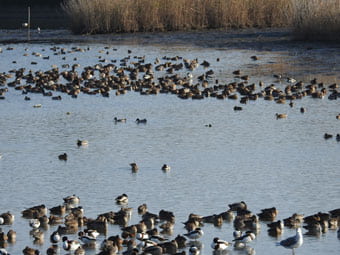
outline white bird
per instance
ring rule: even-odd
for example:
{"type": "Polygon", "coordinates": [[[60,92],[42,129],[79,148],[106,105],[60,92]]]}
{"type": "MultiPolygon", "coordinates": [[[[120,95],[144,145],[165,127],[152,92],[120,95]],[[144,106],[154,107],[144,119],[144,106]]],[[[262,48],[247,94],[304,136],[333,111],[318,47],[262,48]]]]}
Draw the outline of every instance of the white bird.
{"type": "Polygon", "coordinates": [[[79,238],[83,244],[88,245],[95,244],[96,242],[96,238],[86,235],[85,234],[83,231],[80,231],[78,234],[79,238]]]}
{"type": "Polygon", "coordinates": [[[59,242],[61,239],[61,237],[58,231],[57,230],[55,231],[50,235],[50,239],[51,243],[55,244],[59,242]]]}
{"type": "Polygon", "coordinates": [[[251,231],[246,231],[246,233],[238,238],[236,238],[232,241],[235,241],[237,243],[242,243],[245,247],[246,245],[246,244],[252,241],[256,238],[255,234],[251,231]]]}
{"type": "Polygon", "coordinates": [[[148,240],[149,239],[149,235],[146,233],[137,233],[136,235],[136,239],[140,240],[141,241],[148,240]]]}
{"type": "Polygon", "coordinates": [[[41,30],[40,27],[37,27],[38,34],[39,33],[40,33],[41,30]]]}
{"type": "Polygon", "coordinates": [[[125,193],[115,198],[116,202],[116,203],[120,204],[124,204],[128,203],[128,195],[126,195],[125,193]]]}
{"type": "Polygon", "coordinates": [[[75,240],[68,240],[68,238],[69,237],[65,236],[62,238],[63,244],[63,249],[67,251],[74,251],[81,246],[79,242],[75,240]]]}
{"type": "Polygon", "coordinates": [[[295,248],[299,248],[303,243],[303,237],[301,228],[297,228],[296,231],[296,235],[283,240],[277,243],[277,246],[282,246],[288,249],[292,249],[292,253],[293,255],[295,254],[294,250],[295,248]]]}
{"type": "Polygon", "coordinates": [[[184,235],[191,239],[196,239],[194,240],[198,239],[203,236],[204,232],[203,231],[201,228],[196,228],[196,229],[185,234],[184,235]]]}
{"type": "Polygon", "coordinates": [[[30,219],[29,224],[33,229],[36,229],[40,227],[40,221],[37,219],[30,219]]]}
{"type": "Polygon", "coordinates": [[[9,255],[9,254],[6,249],[2,248],[0,248],[0,255],[9,255]]]}
{"type": "Polygon", "coordinates": [[[211,247],[215,250],[221,250],[219,251],[224,250],[226,249],[232,244],[228,242],[220,239],[217,237],[216,236],[213,240],[212,244],[211,242],[211,247]]]}
{"type": "Polygon", "coordinates": [[[199,255],[200,251],[199,248],[194,245],[192,245],[189,249],[189,255],[199,255]]]}

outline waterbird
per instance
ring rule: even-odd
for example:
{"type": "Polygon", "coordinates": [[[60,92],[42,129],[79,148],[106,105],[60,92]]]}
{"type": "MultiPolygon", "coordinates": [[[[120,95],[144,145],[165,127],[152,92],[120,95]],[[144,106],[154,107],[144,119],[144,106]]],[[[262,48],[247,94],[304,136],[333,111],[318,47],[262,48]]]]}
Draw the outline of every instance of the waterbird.
{"type": "Polygon", "coordinates": [[[130,163],[131,168],[132,172],[137,172],[139,168],[138,169],[138,165],[134,162],[132,163],[130,163]]]}
{"type": "Polygon", "coordinates": [[[232,241],[235,241],[237,243],[243,243],[245,247],[246,245],[246,244],[252,241],[256,238],[255,234],[251,231],[246,231],[244,235],[243,235],[238,238],[236,238],[232,241]]]}
{"type": "Polygon", "coordinates": [[[222,240],[217,237],[216,236],[213,240],[213,242],[211,244],[211,248],[213,248],[215,250],[224,250],[228,248],[228,247],[232,244],[224,240],[222,240]]]}
{"type": "Polygon", "coordinates": [[[67,236],[64,236],[62,239],[63,245],[62,245],[64,250],[69,251],[75,251],[79,246],[80,248],[80,243],[78,241],[74,240],[69,240],[67,236]]]}
{"type": "Polygon", "coordinates": [[[61,239],[61,237],[57,229],[56,231],[55,231],[50,235],[50,239],[51,243],[55,244],[59,242],[61,239]]]}
{"type": "Polygon", "coordinates": [[[89,236],[84,233],[86,232],[81,231],[78,233],[79,239],[79,240],[86,245],[88,245],[95,244],[96,240],[96,238],[94,237],[89,236]]]}
{"type": "Polygon", "coordinates": [[[287,118],[288,115],[286,114],[280,113],[282,114],[276,113],[276,119],[282,119],[287,118]]]}
{"type": "Polygon", "coordinates": [[[68,154],[65,153],[61,154],[58,156],[59,160],[62,160],[67,161],[67,155],[68,154]]]}
{"type": "Polygon", "coordinates": [[[169,165],[165,164],[164,163],[161,169],[164,171],[169,171],[171,168],[169,165]]]}
{"type": "Polygon", "coordinates": [[[303,237],[301,228],[297,228],[296,231],[296,235],[288,238],[281,241],[276,244],[278,246],[282,246],[288,249],[292,249],[292,253],[293,255],[295,254],[294,249],[299,248],[303,243],[303,237]]]}
{"type": "Polygon", "coordinates": [[[200,251],[198,247],[194,245],[191,245],[189,249],[189,255],[199,255],[200,253],[200,251]]]}
{"type": "Polygon", "coordinates": [[[202,229],[200,228],[196,228],[196,229],[184,234],[184,236],[186,236],[191,239],[195,239],[194,240],[198,239],[203,236],[204,233],[202,229]]]}
{"type": "Polygon", "coordinates": [[[123,204],[128,203],[128,195],[124,193],[123,194],[116,197],[115,199],[117,204],[123,204]]]}
{"type": "Polygon", "coordinates": [[[135,122],[138,124],[146,124],[147,123],[147,119],[143,118],[145,119],[141,119],[137,118],[135,122]]]}
{"type": "Polygon", "coordinates": [[[86,140],[77,140],[77,146],[87,146],[88,145],[88,141],[86,140]]]}
{"type": "Polygon", "coordinates": [[[0,248],[0,255],[10,255],[5,248],[0,248]]]}
{"type": "Polygon", "coordinates": [[[40,227],[40,221],[37,219],[30,219],[29,224],[33,229],[36,229],[40,227]]]}
{"type": "Polygon", "coordinates": [[[115,117],[114,118],[115,123],[125,123],[126,122],[126,118],[122,118],[118,119],[119,118],[115,117]]]}

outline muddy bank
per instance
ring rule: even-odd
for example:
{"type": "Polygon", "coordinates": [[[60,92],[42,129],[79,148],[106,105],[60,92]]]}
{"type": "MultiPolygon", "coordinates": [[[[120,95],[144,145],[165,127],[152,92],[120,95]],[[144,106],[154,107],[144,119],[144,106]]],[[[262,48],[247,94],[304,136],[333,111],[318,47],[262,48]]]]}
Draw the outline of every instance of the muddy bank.
{"type": "MultiPolygon", "coordinates": [[[[290,48],[305,48],[306,50],[323,47],[340,47],[338,44],[315,42],[310,42],[294,41],[288,29],[262,29],[226,30],[213,30],[182,32],[137,33],[123,34],[87,35],[73,35],[70,30],[62,29],[55,30],[49,29],[41,29],[40,34],[36,29],[32,28],[30,34],[30,39],[29,43],[53,43],[57,44],[70,43],[94,43],[136,45],[148,45],[163,46],[180,45],[210,48],[230,48],[241,49],[268,50],[280,50],[290,48]]],[[[27,29],[22,28],[15,30],[0,30],[0,44],[27,43],[27,29]]]]}

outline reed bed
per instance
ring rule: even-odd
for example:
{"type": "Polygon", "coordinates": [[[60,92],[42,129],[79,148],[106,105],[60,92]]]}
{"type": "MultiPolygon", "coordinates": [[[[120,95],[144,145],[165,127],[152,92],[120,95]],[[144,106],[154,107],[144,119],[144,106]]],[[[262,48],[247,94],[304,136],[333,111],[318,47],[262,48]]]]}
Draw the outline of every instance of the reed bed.
{"type": "Polygon", "coordinates": [[[311,40],[334,41],[340,41],[340,0],[301,0],[299,1],[295,1],[293,7],[294,12],[293,21],[294,26],[293,31],[295,38],[302,40],[311,40]]]}
{"type": "Polygon", "coordinates": [[[102,33],[107,33],[163,31],[192,30],[199,29],[222,28],[268,27],[273,27],[286,26],[289,22],[289,16],[286,11],[292,9],[289,1],[283,0],[68,0],[61,6],[71,20],[71,28],[74,33],[78,34],[91,33],[89,34],[102,33]]]}
{"type": "Polygon", "coordinates": [[[211,29],[225,29],[277,27],[291,27],[296,38],[301,39],[332,40],[340,40],[340,0],[66,0],[61,6],[71,20],[71,30],[76,34],[116,33],[133,32],[145,32],[211,29]]]}

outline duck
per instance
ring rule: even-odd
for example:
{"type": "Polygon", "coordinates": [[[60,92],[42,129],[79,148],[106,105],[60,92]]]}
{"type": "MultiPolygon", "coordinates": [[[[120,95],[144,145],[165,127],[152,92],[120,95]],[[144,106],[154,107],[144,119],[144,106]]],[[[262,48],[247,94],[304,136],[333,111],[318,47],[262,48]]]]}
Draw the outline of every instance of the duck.
{"type": "Polygon", "coordinates": [[[184,236],[189,237],[187,238],[192,239],[196,240],[202,237],[204,233],[202,229],[200,228],[196,228],[196,229],[184,234],[184,236]]]}
{"type": "Polygon", "coordinates": [[[67,153],[62,153],[64,154],[60,154],[58,157],[60,161],[61,160],[67,161],[67,156],[68,158],[67,153]]]}
{"type": "Polygon", "coordinates": [[[288,115],[286,114],[280,113],[282,114],[276,113],[276,119],[283,119],[287,118],[288,115]]]}
{"type": "Polygon", "coordinates": [[[11,243],[15,243],[16,241],[16,232],[14,230],[10,229],[7,233],[8,242],[11,243]]]}
{"type": "Polygon", "coordinates": [[[69,240],[67,236],[64,236],[62,239],[62,243],[63,243],[62,245],[64,250],[69,251],[74,251],[81,246],[79,242],[75,240],[69,240]]]}
{"type": "Polygon", "coordinates": [[[88,141],[86,140],[79,140],[78,138],[77,143],[77,145],[78,147],[83,146],[87,146],[88,145],[88,141]]]}
{"type": "Polygon", "coordinates": [[[245,247],[246,245],[246,244],[252,241],[256,238],[255,234],[251,231],[246,231],[245,234],[244,234],[238,238],[236,238],[232,241],[235,241],[237,243],[242,243],[245,247]]]}
{"type": "Polygon", "coordinates": [[[296,235],[294,236],[292,236],[277,243],[277,246],[281,246],[288,249],[292,249],[292,253],[293,255],[295,254],[294,249],[299,248],[303,243],[303,237],[301,228],[297,228],[296,231],[296,235]]]}
{"type": "Polygon", "coordinates": [[[145,203],[139,206],[138,207],[138,214],[143,215],[148,211],[147,205],[145,203]]]}
{"type": "Polygon", "coordinates": [[[161,169],[164,171],[169,171],[171,168],[169,165],[165,164],[164,163],[161,169]]]}
{"type": "Polygon", "coordinates": [[[124,194],[120,195],[119,196],[115,198],[117,204],[124,204],[128,203],[128,194],[127,196],[124,192],[124,194]]]}
{"type": "Polygon", "coordinates": [[[6,225],[12,225],[14,221],[15,217],[13,214],[8,211],[9,212],[3,213],[0,215],[0,219],[3,219],[0,221],[4,222],[1,224],[6,225]]]}
{"type": "Polygon", "coordinates": [[[211,248],[217,251],[218,250],[225,250],[232,244],[224,240],[222,240],[217,237],[216,236],[213,240],[213,242],[211,244],[211,248]]]}
{"type": "Polygon", "coordinates": [[[53,244],[57,244],[61,239],[61,237],[58,230],[54,231],[50,236],[50,242],[53,244]]]}
{"type": "Polygon", "coordinates": [[[39,255],[41,254],[39,250],[32,248],[31,248],[27,246],[26,246],[23,251],[22,251],[24,255],[39,255]]]}
{"type": "Polygon", "coordinates": [[[147,119],[143,118],[145,119],[141,119],[137,118],[135,122],[138,124],[146,124],[147,123],[147,119]]]}
{"type": "Polygon", "coordinates": [[[64,205],[58,205],[60,206],[56,206],[49,209],[50,213],[56,215],[64,215],[66,212],[66,206],[64,205]]]}
{"type": "Polygon", "coordinates": [[[38,229],[40,226],[40,221],[37,219],[30,219],[29,223],[30,227],[32,227],[34,229],[38,229]]]}
{"type": "Polygon", "coordinates": [[[115,123],[125,123],[127,119],[125,118],[117,119],[119,118],[115,117],[114,118],[115,123]]]}
{"type": "Polygon", "coordinates": [[[0,255],[10,255],[5,248],[0,248],[0,255]]]}
{"type": "Polygon", "coordinates": [[[91,236],[85,235],[85,232],[81,231],[78,233],[79,239],[83,244],[88,245],[95,244],[96,242],[96,238],[91,236]]]}
{"type": "Polygon", "coordinates": [[[194,245],[191,245],[189,249],[189,255],[199,255],[200,253],[200,251],[198,247],[194,245]]]}
{"type": "Polygon", "coordinates": [[[76,205],[80,203],[80,198],[74,194],[73,195],[65,197],[66,198],[63,198],[65,204],[69,204],[76,205]]]}
{"type": "Polygon", "coordinates": [[[325,133],[324,135],[324,139],[329,139],[333,137],[333,135],[328,133],[325,133]]]}
{"type": "Polygon", "coordinates": [[[89,228],[85,229],[84,230],[85,234],[90,237],[97,238],[100,234],[97,230],[91,229],[87,229],[89,228]]]}
{"type": "Polygon", "coordinates": [[[132,163],[130,163],[131,169],[133,172],[137,172],[139,168],[138,169],[138,165],[134,162],[132,163]]]}
{"type": "Polygon", "coordinates": [[[241,209],[242,210],[246,210],[247,208],[247,204],[243,201],[235,203],[233,203],[228,205],[231,211],[237,211],[241,209]]]}

